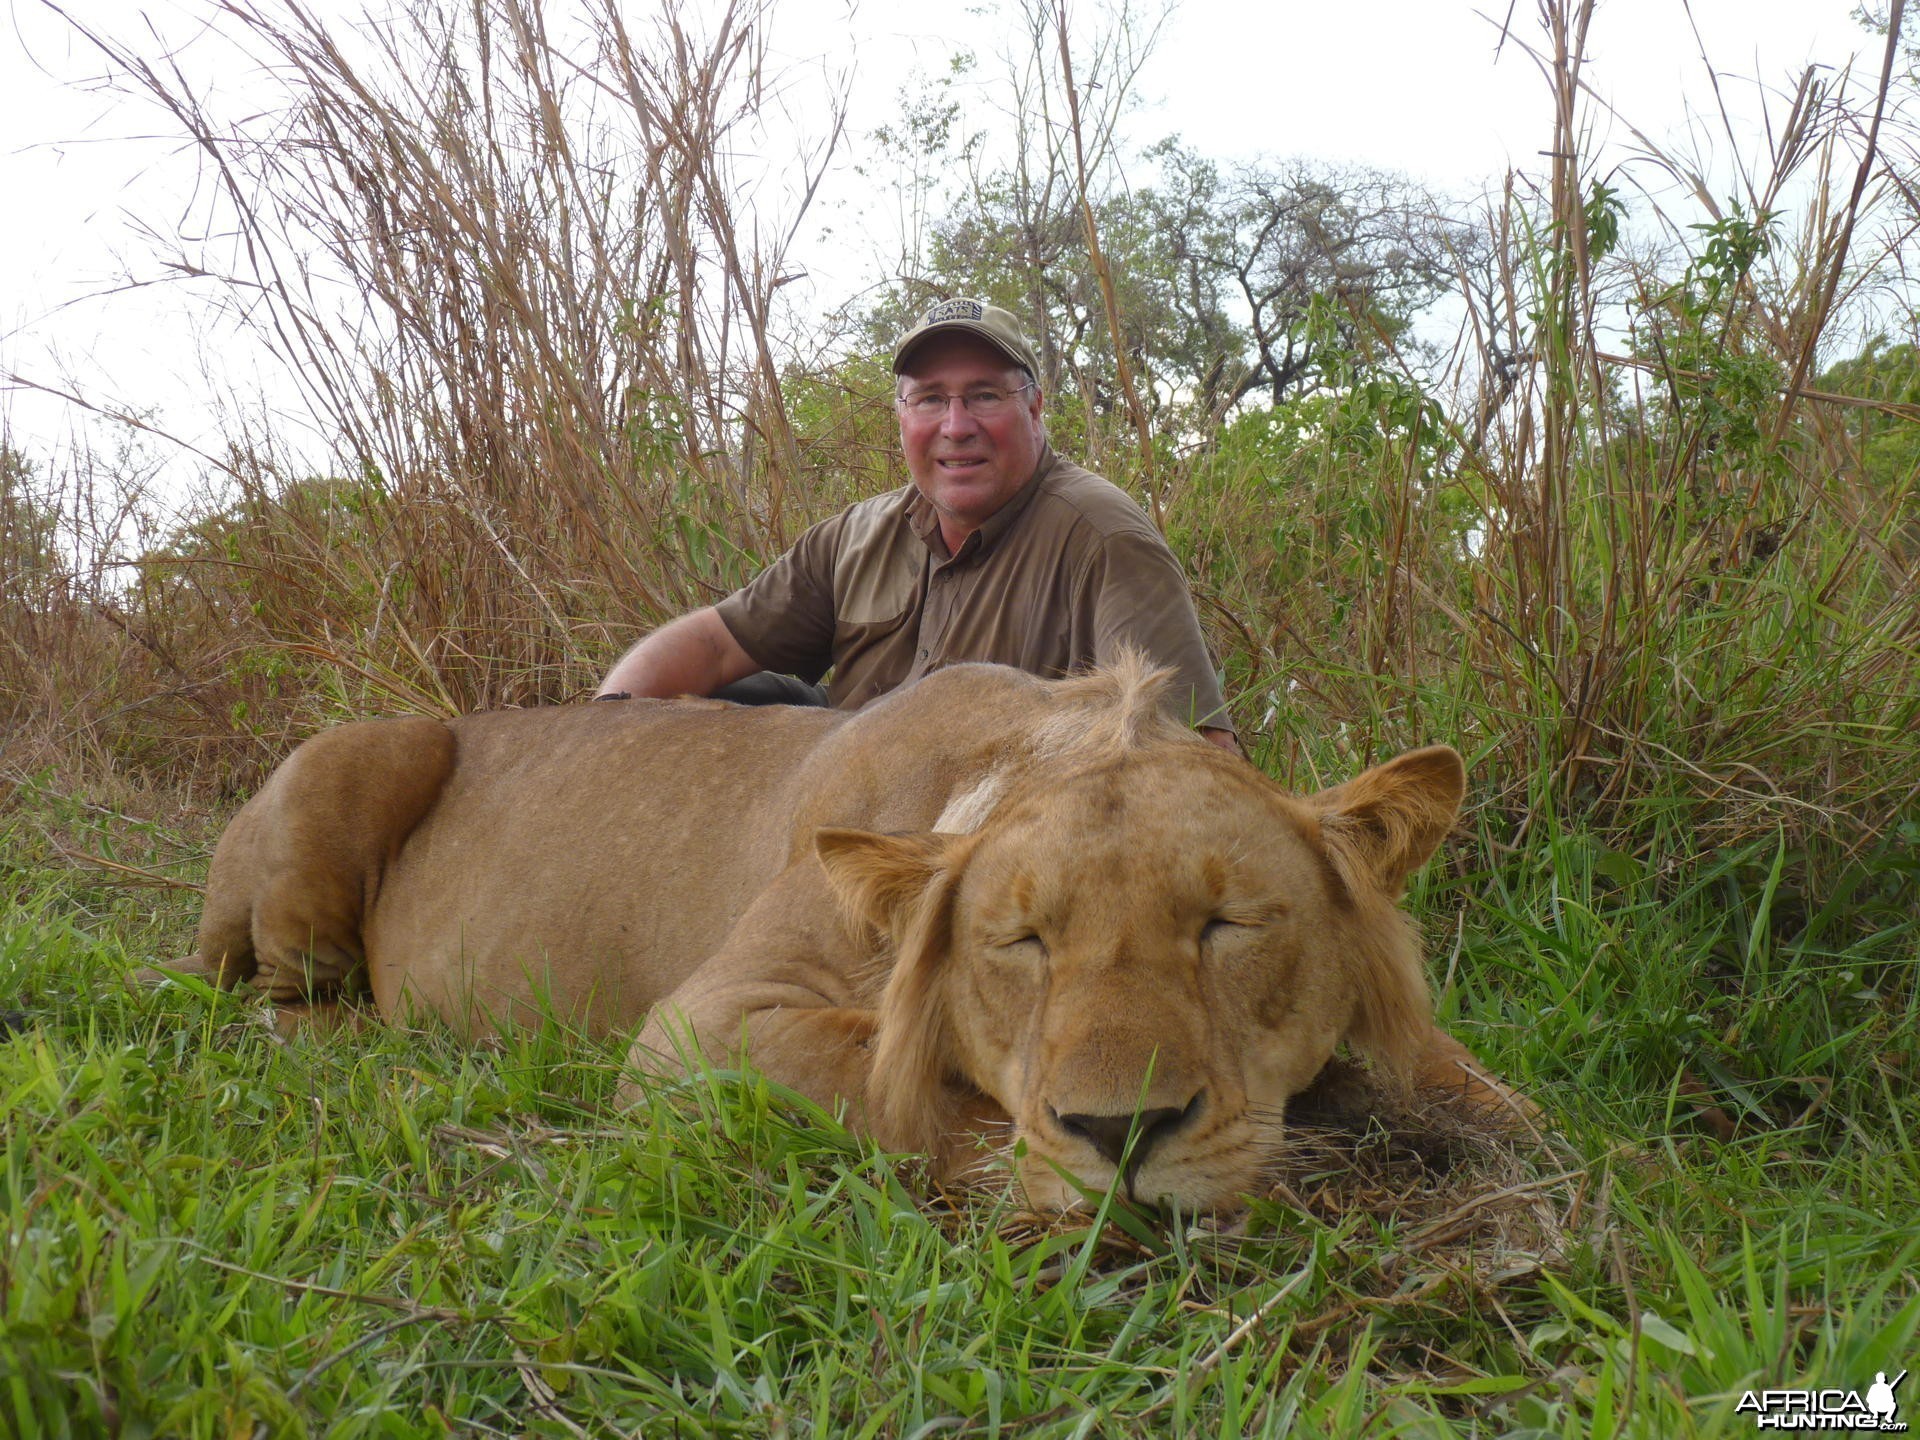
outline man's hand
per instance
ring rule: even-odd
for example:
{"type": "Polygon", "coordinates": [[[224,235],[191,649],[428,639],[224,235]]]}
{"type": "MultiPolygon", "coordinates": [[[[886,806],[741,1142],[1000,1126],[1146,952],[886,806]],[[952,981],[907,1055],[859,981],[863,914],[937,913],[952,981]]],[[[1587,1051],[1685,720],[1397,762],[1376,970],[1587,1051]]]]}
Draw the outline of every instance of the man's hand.
{"type": "Polygon", "coordinates": [[[1221,748],[1236,756],[1245,758],[1233,731],[1222,728],[1210,727],[1199,727],[1199,733],[1205,738],[1221,748]]]}

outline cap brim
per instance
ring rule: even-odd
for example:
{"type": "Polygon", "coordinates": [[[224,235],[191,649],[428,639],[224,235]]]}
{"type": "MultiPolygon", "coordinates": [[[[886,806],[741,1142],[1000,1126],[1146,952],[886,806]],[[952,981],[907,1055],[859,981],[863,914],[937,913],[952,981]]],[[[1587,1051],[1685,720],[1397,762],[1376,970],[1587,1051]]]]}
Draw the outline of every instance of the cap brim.
{"type": "Polygon", "coordinates": [[[902,367],[911,354],[929,340],[945,333],[959,332],[969,334],[986,342],[1018,368],[1031,375],[1035,373],[1032,363],[1008,345],[988,327],[977,322],[962,320],[950,320],[937,323],[911,333],[895,349],[891,372],[897,376],[902,372],[902,367]]]}

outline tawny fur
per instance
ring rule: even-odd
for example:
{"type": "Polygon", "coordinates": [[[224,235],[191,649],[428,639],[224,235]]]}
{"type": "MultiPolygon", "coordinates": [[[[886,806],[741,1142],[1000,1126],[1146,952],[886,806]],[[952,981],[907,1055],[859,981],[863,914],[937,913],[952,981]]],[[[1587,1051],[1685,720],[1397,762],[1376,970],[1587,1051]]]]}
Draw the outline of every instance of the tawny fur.
{"type": "Polygon", "coordinates": [[[1019,1178],[1037,1205],[1075,1204],[1067,1173],[1098,1188],[1116,1175],[1143,1197],[1225,1207],[1253,1178],[1277,1115],[1343,1044],[1416,1085],[1437,1077],[1474,1106],[1507,1103],[1496,1082],[1462,1078],[1461,1048],[1431,1026],[1424,971],[1396,897],[1451,825],[1464,788],[1459,758],[1443,748],[1416,752],[1319,795],[1296,799],[1164,714],[1164,676],[1131,656],[1109,671],[1050,683],[992,666],[956,666],[855,714],[646,701],[341,727],[308,741],[237,816],[215,855],[196,960],[228,986],[250,980],[287,1005],[368,993],[385,1016],[432,1013],[470,1037],[550,1013],[598,1032],[636,1029],[634,1070],[676,1073],[695,1060],[751,1061],[896,1147],[925,1150],[950,1174],[975,1164],[974,1138],[1025,1143],[1019,1178]]]}

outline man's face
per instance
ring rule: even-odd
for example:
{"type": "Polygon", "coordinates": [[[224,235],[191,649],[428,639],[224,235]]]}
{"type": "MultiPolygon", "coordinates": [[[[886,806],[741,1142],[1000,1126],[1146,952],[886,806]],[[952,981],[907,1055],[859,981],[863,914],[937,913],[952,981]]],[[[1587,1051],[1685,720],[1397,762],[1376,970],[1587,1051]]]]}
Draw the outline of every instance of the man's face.
{"type": "Polygon", "coordinates": [[[1020,390],[1029,383],[1027,374],[986,341],[962,332],[932,336],[909,354],[897,391],[905,397],[931,391],[955,397],[986,389],[1019,394],[1000,414],[982,418],[951,402],[942,414],[923,419],[897,406],[906,466],[917,488],[939,514],[943,537],[951,550],[1011,499],[1033,474],[1043,445],[1042,398],[1037,388],[1020,390]]]}

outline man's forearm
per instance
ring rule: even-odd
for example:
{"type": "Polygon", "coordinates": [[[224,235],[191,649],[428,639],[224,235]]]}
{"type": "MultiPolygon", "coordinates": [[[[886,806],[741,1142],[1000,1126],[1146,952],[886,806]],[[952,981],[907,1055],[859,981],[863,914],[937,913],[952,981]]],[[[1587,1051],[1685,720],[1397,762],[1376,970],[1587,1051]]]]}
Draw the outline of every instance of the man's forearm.
{"type": "Polygon", "coordinates": [[[705,695],[760,668],[739,645],[713,608],[691,612],[644,637],[613,666],[599,686],[598,695],[626,694],[638,697],[669,698],[680,695],[705,695]]]}

